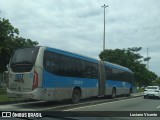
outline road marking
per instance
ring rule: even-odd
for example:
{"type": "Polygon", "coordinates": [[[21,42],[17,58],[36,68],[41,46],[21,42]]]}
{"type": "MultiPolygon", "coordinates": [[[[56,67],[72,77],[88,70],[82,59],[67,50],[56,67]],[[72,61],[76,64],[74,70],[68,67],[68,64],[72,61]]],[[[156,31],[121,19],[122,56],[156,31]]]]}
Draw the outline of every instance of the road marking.
{"type": "Polygon", "coordinates": [[[160,107],[159,105],[157,108],[158,110],[160,107]]]}
{"type": "MultiPolygon", "coordinates": [[[[87,108],[100,105],[104,105],[108,104],[115,103],[128,100],[131,100],[131,99],[123,99],[125,100],[120,100],[111,102],[103,103],[94,105],[90,105],[88,106],[75,108],[64,110],[61,111],[70,111],[78,109],[87,108]]],[[[136,98],[132,98],[133,101],[133,99],[138,99],[136,98]]]]}

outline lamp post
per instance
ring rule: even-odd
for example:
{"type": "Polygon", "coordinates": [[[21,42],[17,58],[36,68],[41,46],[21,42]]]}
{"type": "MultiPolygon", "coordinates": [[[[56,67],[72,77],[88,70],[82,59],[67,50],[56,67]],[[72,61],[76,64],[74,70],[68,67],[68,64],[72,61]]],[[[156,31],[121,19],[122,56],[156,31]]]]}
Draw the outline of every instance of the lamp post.
{"type": "Polygon", "coordinates": [[[103,6],[100,6],[104,8],[104,29],[103,42],[103,52],[105,49],[105,8],[109,6],[104,4],[103,6]]]}
{"type": "Polygon", "coordinates": [[[150,57],[148,56],[149,48],[147,48],[147,68],[149,71],[149,63],[150,57]]]}
{"type": "Polygon", "coordinates": [[[149,61],[151,58],[150,56],[149,58],[148,51],[149,53],[149,48],[147,48],[147,57],[143,59],[145,60],[143,61],[147,61],[146,69],[147,68],[149,71],[149,61]]]}

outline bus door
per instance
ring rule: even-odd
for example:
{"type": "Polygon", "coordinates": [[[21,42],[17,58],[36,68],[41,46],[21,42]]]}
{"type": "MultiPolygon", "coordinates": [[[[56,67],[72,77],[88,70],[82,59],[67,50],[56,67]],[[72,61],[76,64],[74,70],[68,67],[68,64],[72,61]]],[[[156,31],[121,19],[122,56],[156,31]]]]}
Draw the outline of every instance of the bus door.
{"type": "Polygon", "coordinates": [[[98,95],[100,96],[104,96],[105,94],[106,85],[105,84],[106,79],[105,72],[104,62],[103,61],[99,61],[99,86],[98,84],[99,89],[97,90],[99,90],[98,95]]]}

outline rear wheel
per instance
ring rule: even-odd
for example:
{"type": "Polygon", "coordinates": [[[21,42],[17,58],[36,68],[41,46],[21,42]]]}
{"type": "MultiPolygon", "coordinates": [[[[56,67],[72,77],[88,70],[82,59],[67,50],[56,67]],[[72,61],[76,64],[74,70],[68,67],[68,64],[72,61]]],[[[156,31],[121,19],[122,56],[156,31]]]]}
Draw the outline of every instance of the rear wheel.
{"type": "Polygon", "coordinates": [[[112,90],[111,98],[114,99],[116,96],[116,89],[114,87],[112,90]]]}
{"type": "Polygon", "coordinates": [[[146,95],[144,95],[145,100],[147,98],[149,97],[146,95]]]}
{"type": "Polygon", "coordinates": [[[72,103],[76,104],[77,103],[80,101],[81,93],[79,89],[74,89],[73,93],[72,94],[72,103]]]}
{"type": "Polygon", "coordinates": [[[125,96],[129,97],[131,95],[132,91],[131,87],[129,91],[129,93],[125,96]]]}

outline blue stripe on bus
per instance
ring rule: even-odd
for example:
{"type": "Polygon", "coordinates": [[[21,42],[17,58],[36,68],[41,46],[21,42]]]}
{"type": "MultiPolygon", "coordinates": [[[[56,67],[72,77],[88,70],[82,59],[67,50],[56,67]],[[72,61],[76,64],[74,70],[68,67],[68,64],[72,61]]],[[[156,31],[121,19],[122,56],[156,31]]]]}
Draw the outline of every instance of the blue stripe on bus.
{"type": "MultiPolygon", "coordinates": [[[[44,71],[44,75],[43,88],[68,88],[78,86],[82,88],[97,88],[98,86],[99,79],[98,81],[98,79],[82,78],[71,77],[59,76],[53,74],[46,71],[44,71]]],[[[116,80],[118,81],[109,80],[106,80],[106,88],[109,87],[128,88],[132,88],[132,84],[130,83],[120,81],[116,80]]]]}
{"type": "Polygon", "coordinates": [[[127,82],[120,81],[116,80],[118,81],[112,80],[106,80],[106,87],[114,87],[118,88],[116,87],[127,88],[132,88],[132,84],[127,82]]]}
{"type": "Polygon", "coordinates": [[[98,60],[97,60],[93,58],[88,57],[81,55],[76,54],[69,52],[68,52],[61,50],[53,48],[47,48],[46,50],[48,51],[57,53],[69,56],[82,59],[84,60],[91,61],[97,63],[98,63],[98,60]]]}
{"type": "Polygon", "coordinates": [[[78,86],[84,88],[94,88],[98,87],[98,79],[82,78],[71,77],[59,76],[53,74],[46,71],[44,71],[43,76],[43,83],[42,87],[45,88],[66,88],[78,86]]]}

